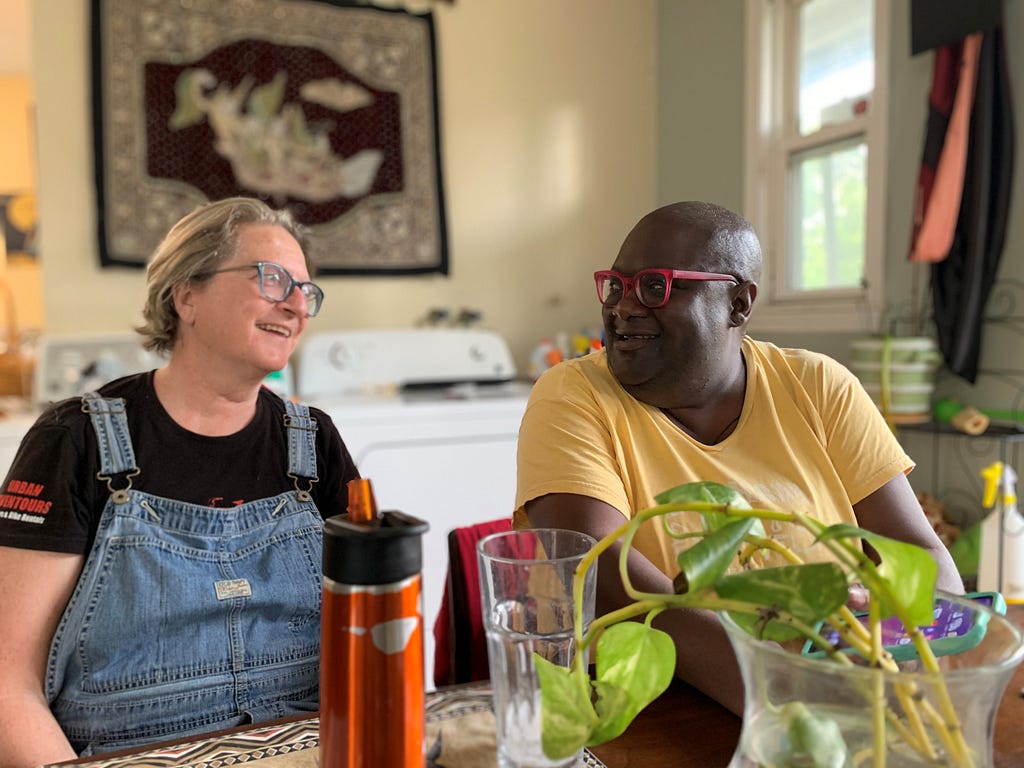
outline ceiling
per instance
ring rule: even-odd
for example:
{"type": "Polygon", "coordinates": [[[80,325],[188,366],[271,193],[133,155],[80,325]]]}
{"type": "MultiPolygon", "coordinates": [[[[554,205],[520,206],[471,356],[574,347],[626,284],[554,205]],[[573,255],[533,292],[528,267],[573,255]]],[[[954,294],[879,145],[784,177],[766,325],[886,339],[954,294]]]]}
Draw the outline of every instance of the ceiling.
{"type": "Polygon", "coordinates": [[[30,14],[29,7],[31,0],[0,0],[0,73],[28,73],[30,69],[30,14]]]}

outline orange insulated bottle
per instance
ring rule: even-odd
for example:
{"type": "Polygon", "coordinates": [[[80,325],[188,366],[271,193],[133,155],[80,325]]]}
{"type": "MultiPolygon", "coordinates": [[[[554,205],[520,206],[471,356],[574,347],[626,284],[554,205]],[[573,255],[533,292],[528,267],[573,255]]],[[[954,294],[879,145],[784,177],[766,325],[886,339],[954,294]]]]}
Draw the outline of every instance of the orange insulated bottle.
{"type": "Polygon", "coordinates": [[[323,547],[323,595],[321,625],[321,653],[320,768],[422,768],[424,761],[425,682],[421,590],[422,536],[429,527],[424,521],[392,510],[377,514],[368,479],[349,482],[349,512],[325,520],[323,547]]]}

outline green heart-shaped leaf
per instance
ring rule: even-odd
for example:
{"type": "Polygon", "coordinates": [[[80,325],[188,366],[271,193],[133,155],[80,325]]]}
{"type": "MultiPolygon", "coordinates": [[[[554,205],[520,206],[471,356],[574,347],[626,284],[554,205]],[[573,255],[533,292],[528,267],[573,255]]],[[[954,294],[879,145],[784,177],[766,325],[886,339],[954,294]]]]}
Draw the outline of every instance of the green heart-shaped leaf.
{"type": "Polygon", "coordinates": [[[848,750],[837,721],[816,715],[803,702],[790,702],[780,708],[779,716],[786,735],[789,748],[786,755],[788,759],[785,764],[810,768],[841,768],[848,765],[848,750]]]}
{"type": "MultiPolygon", "coordinates": [[[[880,577],[887,583],[892,594],[897,597],[900,606],[912,623],[919,625],[928,625],[933,621],[934,594],[938,568],[934,558],[925,550],[918,546],[886,537],[856,526],[845,524],[837,524],[826,529],[818,536],[819,540],[838,539],[861,539],[870,543],[882,560],[877,570],[880,577]]],[[[883,595],[875,593],[879,600],[882,618],[886,618],[895,614],[896,610],[883,595]]]]}
{"type": "Polygon", "coordinates": [[[729,613],[736,622],[754,636],[777,641],[784,641],[800,635],[792,626],[771,620],[773,614],[782,611],[811,626],[827,617],[845,603],[848,595],[847,581],[842,568],[836,563],[811,563],[747,571],[725,576],[715,585],[719,597],[753,603],[765,607],[760,614],[729,613]]]}
{"type": "Polygon", "coordinates": [[[566,667],[558,666],[534,652],[533,658],[541,690],[541,746],[546,756],[553,760],[569,758],[586,745],[590,732],[590,727],[585,716],[580,715],[592,706],[583,696],[579,682],[566,667]]]}
{"type": "Polygon", "coordinates": [[[603,743],[621,734],[640,710],[644,708],[667,688],[673,678],[675,669],[675,647],[669,635],[645,624],[637,622],[626,622],[612,626],[603,632],[597,644],[596,655],[596,678],[600,686],[611,686],[611,692],[605,692],[603,687],[598,687],[598,695],[612,695],[607,702],[599,701],[596,708],[602,720],[591,735],[590,745],[603,743]],[[624,696],[624,700],[619,700],[620,691],[624,696]]]}
{"type": "Polygon", "coordinates": [[[680,485],[656,495],[655,500],[659,505],[670,504],[682,504],[692,502],[696,502],[727,505],[737,509],[750,509],[750,505],[743,496],[730,487],[720,483],[710,482],[693,482],[680,485]]]}
{"type": "Polygon", "coordinates": [[[681,572],[675,581],[677,591],[694,593],[711,587],[726,571],[737,555],[740,545],[753,523],[753,518],[744,518],[733,521],[699,540],[696,544],[679,554],[677,559],[681,572]]]}

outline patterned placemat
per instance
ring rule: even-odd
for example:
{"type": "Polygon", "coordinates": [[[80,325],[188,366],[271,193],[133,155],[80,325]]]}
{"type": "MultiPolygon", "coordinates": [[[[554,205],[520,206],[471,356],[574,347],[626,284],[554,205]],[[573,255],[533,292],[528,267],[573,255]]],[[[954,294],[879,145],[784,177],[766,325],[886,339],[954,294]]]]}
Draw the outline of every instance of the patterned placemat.
{"type": "Polygon", "coordinates": [[[205,737],[164,746],[156,746],[148,750],[119,756],[98,756],[90,760],[76,762],[75,766],[86,766],[98,768],[217,768],[262,762],[261,768],[318,768],[319,725],[317,717],[280,724],[255,727],[249,730],[205,737]]]}
{"type": "MultiPolygon", "coordinates": [[[[285,723],[260,726],[248,730],[204,737],[121,756],[99,756],[92,760],[78,761],[75,765],[93,768],[220,768],[261,763],[260,768],[319,768],[319,719],[314,717],[285,723]]],[[[497,768],[494,719],[490,687],[474,685],[447,689],[429,694],[426,707],[426,768],[497,768]]],[[[579,764],[580,768],[605,768],[604,764],[586,750],[579,764]]]]}
{"type": "MultiPolygon", "coordinates": [[[[426,705],[426,735],[427,751],[426,768],[497,768],[496,725],[492,704],[491,687],[478,685],[456,687],[431,694],[426,705]]],[[[577,768],[605,768],[604,764],[585,749],[577,768]]]]}

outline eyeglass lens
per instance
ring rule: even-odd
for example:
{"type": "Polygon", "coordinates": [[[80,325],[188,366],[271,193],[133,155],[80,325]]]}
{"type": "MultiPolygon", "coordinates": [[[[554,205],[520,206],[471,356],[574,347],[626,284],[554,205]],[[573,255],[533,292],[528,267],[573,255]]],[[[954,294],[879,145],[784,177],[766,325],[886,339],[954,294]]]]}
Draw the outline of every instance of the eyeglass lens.
{"type": "Polygon", "coordinates": [[[258,264],[261,292],[269,301],[280,302],[286,300],[294,287],[298,287],[307,302],[307,314],[311,317],[318,313],[323,299],[323,292],[318,286],[311,282],[297,282],[283,267],[270,263],[258,264]]]}
{"type": "MultiPolygon", "coordinates": [[[[663,275],[655,273],[640,274],[636,280],[631,281],[641,303],[648,307],[656,307],[665,304],[670,283],[663,275]]],[[[623,279],[613,275],[607,275],[602,278],[600,296],[604,303],[619,299],[623,292],[623,279]]]]}

